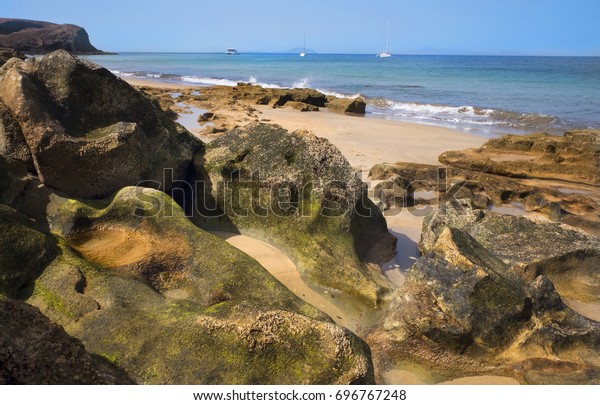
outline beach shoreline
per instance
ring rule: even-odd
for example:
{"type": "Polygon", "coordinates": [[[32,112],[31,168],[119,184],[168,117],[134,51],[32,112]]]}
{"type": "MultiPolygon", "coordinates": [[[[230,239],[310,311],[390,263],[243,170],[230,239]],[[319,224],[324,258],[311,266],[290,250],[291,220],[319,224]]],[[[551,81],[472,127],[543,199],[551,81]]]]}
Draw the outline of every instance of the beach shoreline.
{"type": "MultiPolygon", "coordinates": [[[[370,116],[360,117],[341,114],[324,109],[314,112],[301,112],[286,108],[272,108],[268,106],[254,106],[260,113],[260,121],[279,125],[290,131],[301,129],[309,130],[318,136],[327,139],[341,151],[355,169],[367,172],[376,163],[392,163],[400,161],[415,163],[438,164],[437,157],[443,152],[454,149],[459,150],[480,147],[487,138],[469,133],[427,124],[403,122],[370,116]],[[374,138],[371,134],[378,134],[374,138]]],[[[166,90],[194,90],[199,91],[207,86],[188,85],[177,83],[171,83],[155,80],[124,77],[123,80],[136,87],[148,87],[166,90]]],[[[210,141],[210,136],[201,139],[210,141]]]]}

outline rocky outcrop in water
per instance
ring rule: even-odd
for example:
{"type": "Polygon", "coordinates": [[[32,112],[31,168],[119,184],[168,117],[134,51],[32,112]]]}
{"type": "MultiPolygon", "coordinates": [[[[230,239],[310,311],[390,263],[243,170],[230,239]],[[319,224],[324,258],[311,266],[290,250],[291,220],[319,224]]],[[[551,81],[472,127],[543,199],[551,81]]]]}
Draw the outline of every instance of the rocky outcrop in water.
{"type": "Polygon", "coordinates": [[[56,24],[48,22],[19,19],[0,18],[0,47],[13,48],[20,51],[33,54],[42,54],[62,49],[72,53],[85,54],[100,54],[104,53],[91,45],[88,34],[84,28],[75,25],[67,24],[56,24]]]}
{"type": "Polygon", "coordinates": [[[207,188],[201,195],[196,207],[213,207],[212,211],[196,219],[200,226],[211,229],[245,233],[273,243],[291,256],[303,274],[313,283],[344,291],[377,304],[390,289],[389,282],[383,277],[377,266],[369,266],[365,263],[378,264],[393,258],[396,240],[387,230],[385,219],[368,198],[366,188],[354,172],[342,154],[327,141],[305,131],[288,132],[278,125],[255,124],[231,131],[207,145],[206,150],[195,157],[196,168],[207,188]]]}
{"type": "Polygon", "coordinates": [[[39,59],[33,59],[6,66],[0,78],[0,146],[7,155],[28,165],[31,169],[32,163],[41,181],[47,185],[74,196],[89,198],[104,197],[127,185],[135,185],[143,181],[168,191],[171,179],[184,178],[194,153],[203,144],[179,125],[170,120],[160,108],[141,93],[100,66],[76,58],[63,51],[58,51],[39,59]],[[171,170],[166,177],[165,169],[171,170]]]}

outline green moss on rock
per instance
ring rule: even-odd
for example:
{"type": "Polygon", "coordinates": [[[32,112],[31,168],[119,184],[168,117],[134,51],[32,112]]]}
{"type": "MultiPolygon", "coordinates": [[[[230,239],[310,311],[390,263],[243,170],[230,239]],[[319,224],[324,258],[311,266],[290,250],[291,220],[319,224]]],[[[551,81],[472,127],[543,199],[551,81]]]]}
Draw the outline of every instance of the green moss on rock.
{"type": "Polygon", "coordinates": [[[66,199],[56,203],[49,215],[50,228],[61,238],[62,254],[56,258],[36,281],[34,292],[29,302],[38,307],[51,319],[63,325],[67,332],[82,341],[88,350],[123,368],[136,382],[186,384],[219,383],[368,383],[373,381],[370,353],[366,344],[346,330],[332,323],[329,317],[296,297],[255,261],[220,239],[196,227],[185,217],[181,208],[168,195],[155,190],[130,187],[120,191],[102,204],[66,199]],[[97,261],[107,237],[125,234],[129,245],[146,244],[151,248],[133,261],[124,260],[130,251],[97,261]],[[90,245],[73,242],[82,234],[90,235],[90,245]]]}
{"type": "Polygon", "coordinates": [[[202,180],[196,203],[197,213],[192,220],[204,229],[239,232],[267,241],[277,246],[293,259],[304,277],[311,283],[343,291],[376,305],[381,302],[391,288],[390,283],[373,264],[378,264],[394,257],[395,239],[387,230],[385,220],[366,195],[366,189],[341,153],[327,141],[304,131],[289,133],[279,126],[257,124],[231,131],[207,145],[206,150],[195,156],[196,170],[202,180]]]}

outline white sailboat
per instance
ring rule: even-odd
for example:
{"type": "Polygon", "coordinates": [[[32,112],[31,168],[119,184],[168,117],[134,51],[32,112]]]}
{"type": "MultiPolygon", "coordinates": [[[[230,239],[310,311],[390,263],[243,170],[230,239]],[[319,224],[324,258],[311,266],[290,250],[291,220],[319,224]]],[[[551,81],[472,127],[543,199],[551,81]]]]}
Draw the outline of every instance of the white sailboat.
{"type": "Polygon", "coordinates": [[[392,56],[391,49],[391,39],[389,25],[389,21],[390,20],[386,21],[386,45],[385,49],[377,54],[376,56],[380,58],[388,58],[392,56]]]}
{"type": "Polygon", "coordinates": [[[305,57],[306,55],[306,34],[304,31],[304,40],[303,51],[299,53],[300,58],[301,57],[305,57]]]}

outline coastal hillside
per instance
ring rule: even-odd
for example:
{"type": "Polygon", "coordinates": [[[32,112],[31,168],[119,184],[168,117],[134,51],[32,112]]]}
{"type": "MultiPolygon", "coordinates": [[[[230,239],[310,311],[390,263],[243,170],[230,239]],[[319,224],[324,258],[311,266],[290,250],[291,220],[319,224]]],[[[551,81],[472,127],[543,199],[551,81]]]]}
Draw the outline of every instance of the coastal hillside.
{"type": "Polygon", "coordinates": [[[19,19],[4,18],[0,18],[0,47],[13,48],[20,51],[35,54],[42,54],[62,49],[72,53],[83,54],[101,54],[105,52],[98,49],[91,44],[88,34],[84,28],[70,24],[57,24],[49,22],[19,19]]]}

